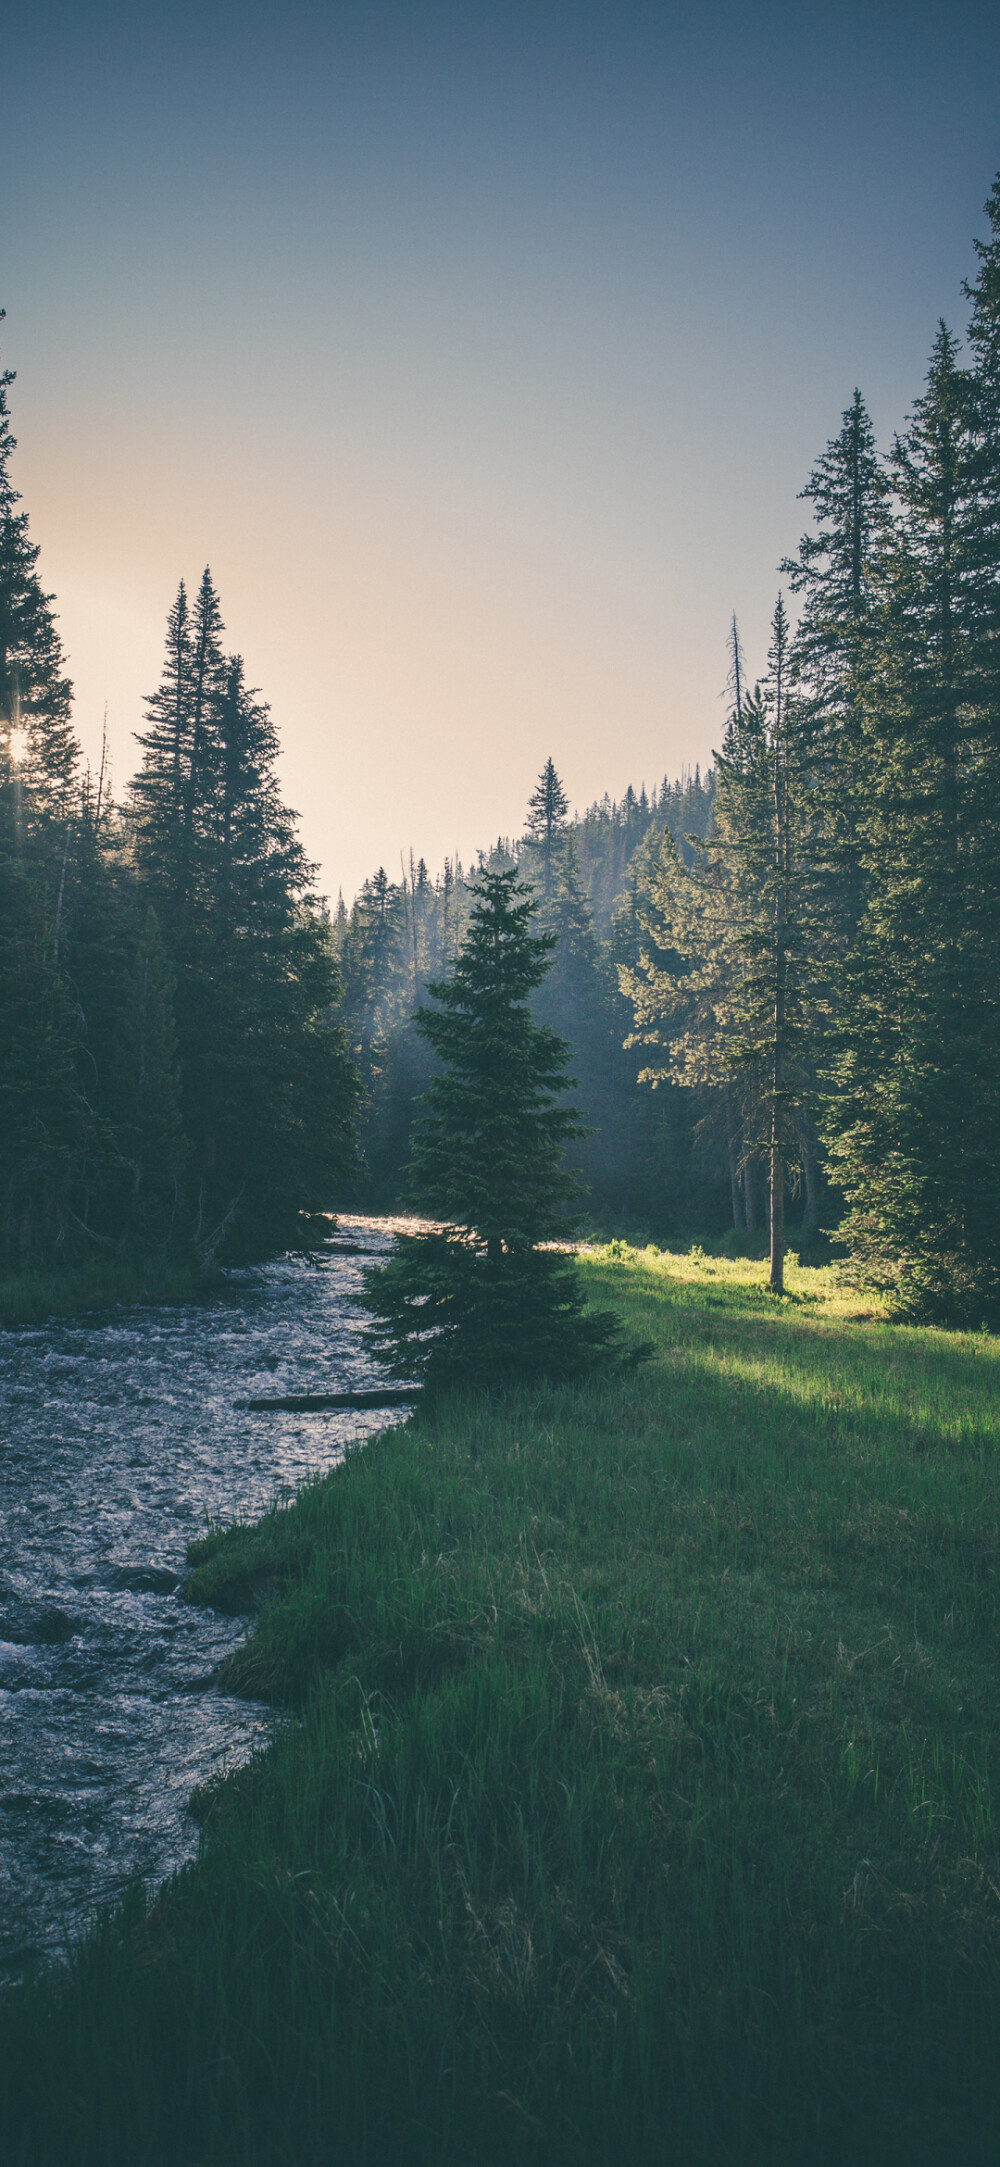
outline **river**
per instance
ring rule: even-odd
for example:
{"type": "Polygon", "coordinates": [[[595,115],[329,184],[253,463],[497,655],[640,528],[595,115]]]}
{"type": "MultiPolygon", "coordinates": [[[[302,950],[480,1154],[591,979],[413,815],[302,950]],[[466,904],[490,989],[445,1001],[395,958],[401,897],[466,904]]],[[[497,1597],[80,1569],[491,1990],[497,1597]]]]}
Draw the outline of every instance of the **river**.
{"type": "Polygon", "coordinates": [[[221,1695],[211,1683],[214,1666],[244,1635],[246,1623],[196,1609],[179,1599],[186,1545],[214,1518],[252,1517],[340,1458],[347,1442],[386,1427],[386,1413],[249,1413],[236,1404],[250,1397],[358,1387],[375,1382],[351,1300],[365,1262],[389,1246],[386,1222],[341,1219],[336,1238],[346,1249],[316,1266],[290,1259],[227,1274],[223,1288],[195,1304],[121,1307],[0,1335],[0,1980],[15,1981],[36,1958],[59,1954],[99,1906],[115,1899],[135,1876],[154,1886],[196,1852],[198,1833],[187,1806],[191,1790],[215,1772],[238,1763],[269,1735],[274,1718],[266,1709],[221,1695]]]}

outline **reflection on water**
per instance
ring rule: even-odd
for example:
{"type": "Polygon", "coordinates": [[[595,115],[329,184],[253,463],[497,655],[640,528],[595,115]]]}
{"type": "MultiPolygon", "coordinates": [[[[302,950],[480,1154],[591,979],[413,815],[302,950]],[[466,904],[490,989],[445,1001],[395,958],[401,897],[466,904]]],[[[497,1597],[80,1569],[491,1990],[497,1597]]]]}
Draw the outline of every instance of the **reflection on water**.
{"type": "Polygon", "coordinates": [[[243,1624],[186,1606],[177,1595],[187,1541],[202,1532],[207,1517],[251,1516],[340,1457],[346,1440],[374,1433],[393,1418],[377,1413],[248,1413],[233,1404],[248,1397],[372,1384],[373,1377],[349,1300],[366,1257],[384,1251],[388,1236],[376,1221],[341,1221],[339,1238],[361,1243],[362,1255],[336,1254],[319,1269],[289,1260],[228,1275],[224,1291],[197,1305],[124,1308],[0,1335],[0,1978],[17,1977],[35,1951],[51,1952],[135,1875],[156,1882],[193,1854],[198,1836],[186,1805],[193,1787],[268,1736],[269,1712],[219,1695],[210,1682],[214,1665],[243,1637],[243,1624]]]}

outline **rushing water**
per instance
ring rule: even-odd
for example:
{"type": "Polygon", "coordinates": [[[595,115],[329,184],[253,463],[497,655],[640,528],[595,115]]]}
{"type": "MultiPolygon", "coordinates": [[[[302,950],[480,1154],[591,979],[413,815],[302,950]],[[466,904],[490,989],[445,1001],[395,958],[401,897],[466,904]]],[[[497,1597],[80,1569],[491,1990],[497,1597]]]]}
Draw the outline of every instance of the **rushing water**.
{"type": "Polygon", "coordinates": [[[376,1221],[341,1221],[337,1239],[360,1243],[362,1254],[335,1254],[319,1269],[289,1260],[232,1274],[210,1300],[183,1306],[142,1306],[61,1320],[0,1336],[0,1976],[17,1978],[35,1953],[57,1952],[99,1904],[118,1896],[133,1876],[155,1883],[193,1854],[198,1836],[186,1804],[193,1787],[245,1756],[271,1728],[267,1710],[222,1696],[210,1682],[215,1664],[242,1638],[245,1624],[188,1606],[178,1597],[186,1543],[204,1530],[206,1518],[252,1515],[340,1457],[347,1441],[385,1427],[385,1413],[248,1413],[235,1403],[263,1393],[287,1394],[371,1384],[372,1372],[350,1302],[365,1258],[386,1248],[386,1232],[376,1221]]]}

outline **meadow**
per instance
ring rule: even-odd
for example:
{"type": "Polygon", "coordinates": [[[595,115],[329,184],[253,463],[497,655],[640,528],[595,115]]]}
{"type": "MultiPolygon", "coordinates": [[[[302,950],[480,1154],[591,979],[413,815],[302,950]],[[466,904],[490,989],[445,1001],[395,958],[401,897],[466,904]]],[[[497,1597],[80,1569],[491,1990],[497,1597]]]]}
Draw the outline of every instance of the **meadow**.
{"type": "Polygon", "coordinates": [[[993,2161],[999,2153],[1000,1852],[994,1791],[1000,1639],[1000,1342],[994,1337],[897,1326],[828,1269],[790,1268],[787,1299],[767,1295],[763,1264],[610,1245],[581,1260],[593,1296],[656,1350],[648,1363],[613,1383],[442,1398],[255,1525],[211,1530],[191,1555],[188,1599],[255,1616],[223,1683],[275,1704],[275,1739],[265,1755],[199,1796],[202,1856],[149,1904],[139,1889],[74,1951],[66,1973],[39,1977],[0,2008],[0,2099],[9,2167],[128,2160],[131,2167],[670,2167],[757,2163],[993,2161]]]}

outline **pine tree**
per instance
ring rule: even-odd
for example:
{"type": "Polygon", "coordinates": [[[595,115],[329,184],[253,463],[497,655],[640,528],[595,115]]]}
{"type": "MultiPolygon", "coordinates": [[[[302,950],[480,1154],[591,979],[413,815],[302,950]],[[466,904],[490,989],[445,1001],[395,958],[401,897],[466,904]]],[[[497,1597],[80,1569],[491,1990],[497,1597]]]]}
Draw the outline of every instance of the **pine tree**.
{"type": "Polygon", "coordinates": [[[714,829],[706,841],[701,866],[689,871],[667,836],[648,877],[639,917],[643,939],[637,963],[621,972],[622,986],[633,1002],[638,1040],[666,1055],[642,1072],[653,1081],[672,1081],[721,1094],[728,1143],[742,1129],[740,1164],[729,1167],[732,1185],[742,1168],[750,1208],[750,1168],[759,1153],[766,1154],[770,1178],[771,1291],[784,1289],[786,1169],[801,1167],[801,1114],[811,1096],[811,1057],[822,1001],[827,939],[823,907],[824,841],[813,789],[810,734],[800,726],[786,609],[780,597],[773,616],[768,678],[748,696],[742,684],[718,760],[714,829]]]}
{"type": "Polygon", "coordinates": [[[994,1312],[1000,1299],[1000,1190],[995,1142],[999,1112],[1000,1020],[995,958],[1000,896],[990,710],[984,682],[984,603],[976,446],[976,386],[958,363],[956,341],[942,324],[932,353],[925,389],[891,455],[900,515],[886,573],[885,626],[879,658],[878,700],[870,724],[876,755],[866,827],[869,894],[846,984],[844,1025],[829,1118],[839,1173],[850,1207],[848,1230],[857,1266],[912,1313],[971,1319],[994,1312]]]}
{"type": "Polygon", "coordinates": [[[125,1188],[118,1212],[117,1242],[147,1252],[182,1243],[184,1178],[188,1149],[182,1126],[181,1097],[174,1016],[175,980],[154,909],[148,906],[125,975],[117,1032],[108,1049],[105,1102],[113,1119],[113,1131],[125,1188]]]}
{"type": "Polygon", "coordinates": [[[872,425],[860,391],[856,388],[840,431],[817,462],[801,495],[813,504],[816,530],[801,537],[797,558],[782,561],[793,591],[803,599],[794,645],[800,729],[811,732],[816,783],[823,793],[830,869],[827,904],[833,961],[849,952],[864,904],[863,831],[874,752],[868,722],[871,704],[871,674],[881,608],[884,564],[893,533],[890,483],[877,452],[872,425]]]}
{"type": "Polygon", "coordinates": [[[37,577],[38,546],[32,543],[9,468],[14,446],[7,395],[14,378],[10,370],[0,373],[0,927],[0,1251],[14,1267],[48,1262],[73,1253],[78,1238],[73,1195],[87,1153],[93,1122],[80,1082],[81,1020],[65,971],[64,927],[78,753],[70,722],[70,691],[50,602],[37,577]]]}
{"type": "MultiPolygon", "coordinates": [[[[73,810],[79,754],[70,719],[72,688],[64,673],[64,661],[51,606],[53,597],[43,591],[36,570],[40,549],[29,540],[28,514],[15,510],[20,498],[8,470],[16,442],[11,432],[7,394],[15,373],[7,369],[0,374],[0,725],[21,774],[29,832],[45,831],[65,822],[73,810]]],[[[54,841],[48,851],[49,862],[60,849],[54,841]]]]}
{"type": "Polygon", "coordinates": [[[299,1215],[329,1202],[351,1167],[356,1080],[339,1017],[340,976],[332,932],[311,891],[312,875],[277,783],[278,738],[268,707],[246,686],[241,658],[223,654],[219,600],[207,570],[190,614],[183,585],[169,618],[164,675],[148,706],[142,768],[131,793],[136,863],[144,899],[153,907],[173,976],[183,1128],[186,1139],[186,1214],[197,1247],[206,1258],[225,1240],[228,1254],[249,1257],[298,1240],[299,1215]]]}
{"type": "Polygon", "coordinates": [[[0,754],[0,1004],[0,1257],[9,1268],[20,1269],[71,1258],[76,1248],[74,1197],[86,1152],[90,1117],[79,1087],[80,1017],[53,952],[51,919],[36,881],[31,876],[20,839],[21,789],[8,756],[0,754]]]}
{"type": "Polygon", "coordinates": [[[548,757],[528,804],[528,834],[541,856],[543,892],[547,898],[552,892],[560,838],[565,828],[568,811],[568,800],[551,758],[548,757]]]}
{"type": "Polygon", "coordinates": [[[409,1166],[412,1206],[445,1222],[444,1231],[401,1238],[389,1266],[366,1274],[366,1303],[374,1313],[373,1342],[399,1374],[417,1373],[434,1388],[456,1382],[499,1384],[524,1376],[576,1374],[610,1357],[615,1333],[610,1318],[585,1314],[573,1264],[566,1254],[540,1247],[571,1232],[577,1186],[562,1164],[565,1145],[579,1131],[578,1117],[565,1106],[567,1047],[552,1031],[533,1022],[527,1002],[545,974],[554,937],[531,931],[538,907],[515,871],[483,871],[474,886],[471,922],[452,974],[429,989],[438,1007],[419,1011],[417,1024],[442,1066],[430,1083],[409,1166]]]}
{"type": "Polygon", "coordinates": [[[146,702],[147,728],[137,739],[143,755],[141,769],[132,782],[132,815],[139,864],[146,882],[175,903],[180,886],[179,842],[182,831],[191,749],[191,701],[192,639],[189,606],[183,579],[168,617],[163,674],[159,686],[146,702]]]}

